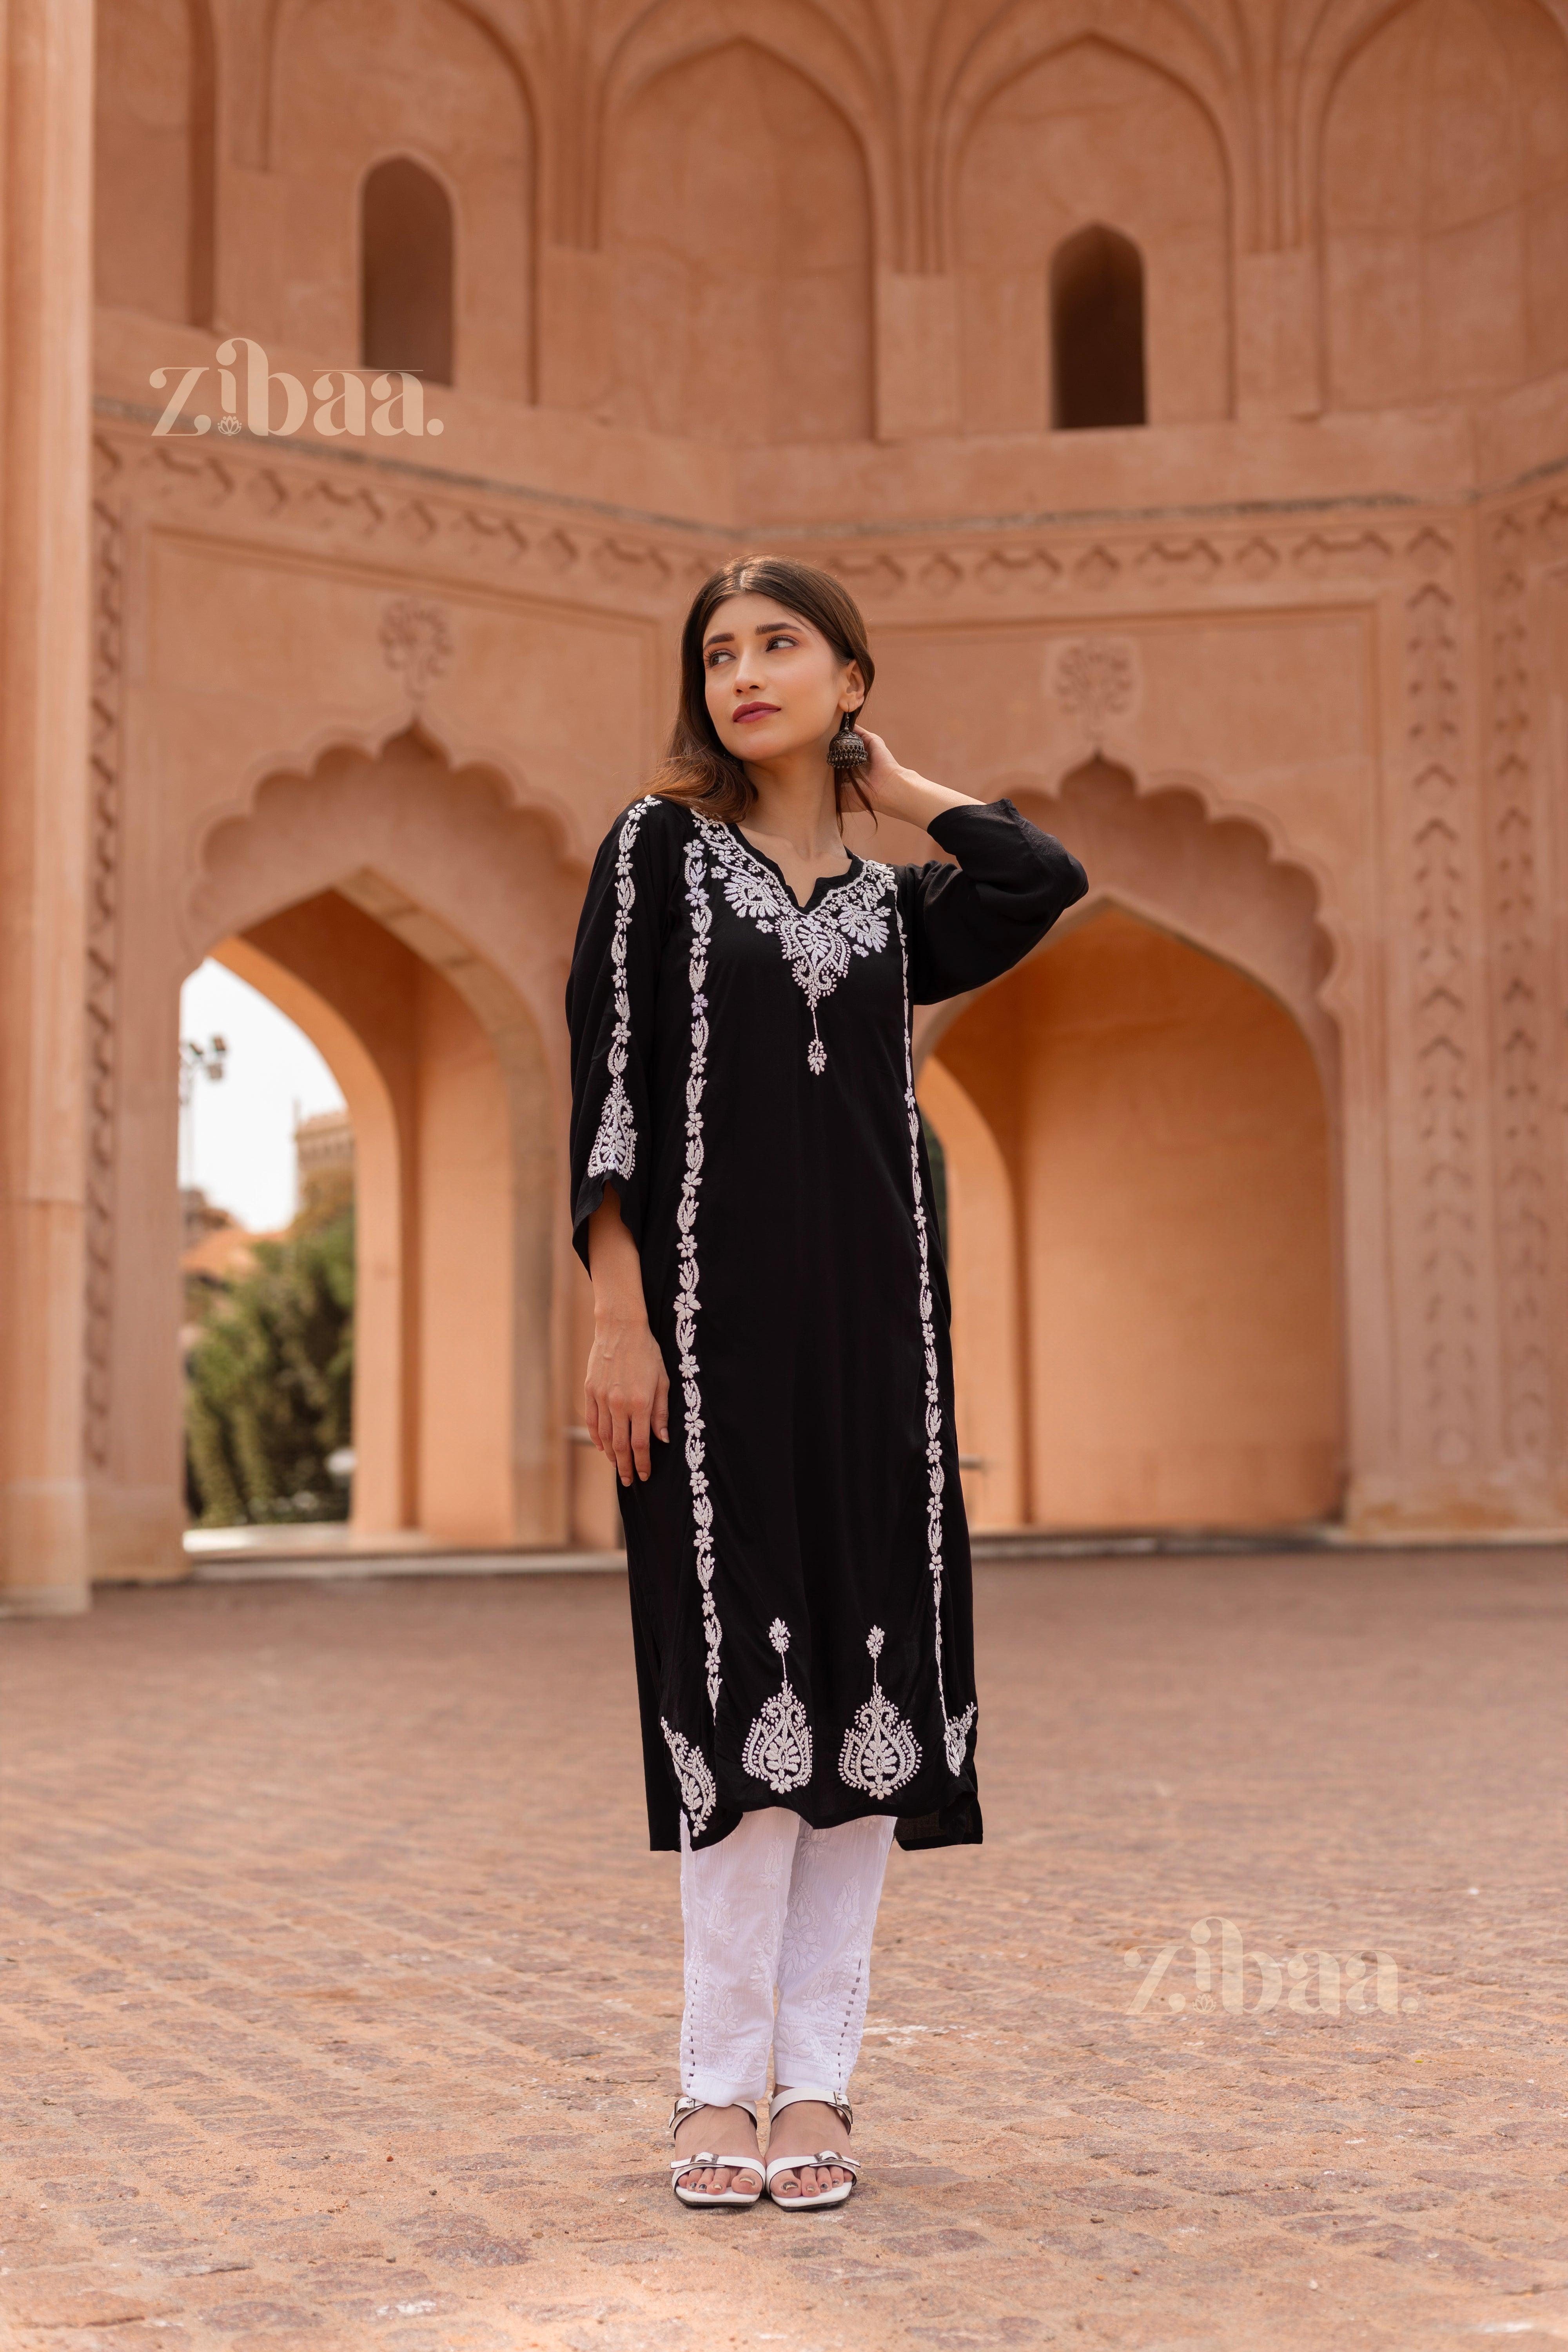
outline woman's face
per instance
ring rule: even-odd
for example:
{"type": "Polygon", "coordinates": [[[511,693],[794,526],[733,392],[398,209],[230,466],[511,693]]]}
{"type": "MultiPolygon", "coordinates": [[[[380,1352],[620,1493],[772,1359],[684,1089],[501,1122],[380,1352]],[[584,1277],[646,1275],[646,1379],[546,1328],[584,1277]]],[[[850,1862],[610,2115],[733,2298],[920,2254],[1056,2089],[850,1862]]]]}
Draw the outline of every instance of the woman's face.
{"type": "Polygon", "coordinates": [[[818,744],[825,750],[847,707],[858,706],[864,691],[857,664],[844,661],[817,628],[768,596],[749,592],[725,600],[710,616],[704,634],[703,655],[707,708],[722,746],[742,761],[769,761],[818,744]]]}

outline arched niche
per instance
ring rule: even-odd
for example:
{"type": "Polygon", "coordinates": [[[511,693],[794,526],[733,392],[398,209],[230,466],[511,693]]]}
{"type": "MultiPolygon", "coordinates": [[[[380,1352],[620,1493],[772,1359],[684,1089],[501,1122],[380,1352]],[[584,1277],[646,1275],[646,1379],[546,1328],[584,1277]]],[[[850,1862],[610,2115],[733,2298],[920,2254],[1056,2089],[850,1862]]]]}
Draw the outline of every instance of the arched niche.
{"type": "Polygon", "coordinates": [[[100,0],[96,12],[94,172],[95,286],[98,301],[180,323],[207,325],[213,315],[216,93],[211,0],[100,0]]]}
{"type": "Polygon", "coordinates": [[[1050,304],[1052,258],[1068,241],[1090,227],[1111,222],[1144,258],[1146,296],[1147,418],[1155,425],[1224,417],[1232,408],[1231,194],[1227,159],[1213,119],[1183,80],[1147,58],[1091,36],[1019,61],[975,106],[957,147],[952,171],[952,257],[958,285],[963,415],[967,431],[1038,431],[1052,413],[1050,304]]]}
{"type": "Polygon", "coordinates": [[[453,383],[455,241],[451,202],[437,178],[415,159],[403,155],[384,158],[367,172],[360,190],[360,362],[363,368],[416,373],[426,384],[453,383]]]}
{"type": "Polygon", "coordinates": [[[605,128],[602,239],[608,271],[613,379],[603,409],[613,421],[667,434],[739,444],[861,439],[872,431],[872,217],[867,162],[853,122],[812,79],[762,45],[737,37],[665,68],[630,92],[605,128]]]}
{"type": "Polygon", "coordinates": [[[374,1472],[375,1506],[449,1541],[561,1543],[571,1530],[568,1384],[576,1333],[563,1177],[565,1075],[559,1004],[581,876],[563,863],[552,824],[510,803],[500,779],[478,770],[453,772],[413,730],[373,759],[358,751],[328,752],[307,775],[284,771],[264,781],[246,812],[221,822],[205,841],[186,919],[191,962],[221,940],[264,957],[331,1010],[374,1066],[392,1113],[388,1153],[397,1165],[362,1244],[385,1274],[384,1326],[399,1357],[397,1403],[384,1415],[401,1464],[374,1472]]]}
{"type": "Polygon", "coordinates": [[[1317,165],[1329,402],[1339,408],[1377,408],[1495,392],[1568,365],[1568,305],[1563,304],[1562,259],[1568,213],[1568,154],[1560,130],[1568,114],[1568,37],[1540,0],[1412,0],[1352,32],[1341,24],[1342,49],[1329,61],[1313,60],[1308,88],[1323,108],[1317,165]]]}
{"type": "Polygon", "coordinates": [[[1143,261],[1136,244],[1115,229],[1096,223],[1078,231],[1057,248],[1050,264],[1051,426],[1058,431],[1142,426],[1147,421],[1143,261]]]}

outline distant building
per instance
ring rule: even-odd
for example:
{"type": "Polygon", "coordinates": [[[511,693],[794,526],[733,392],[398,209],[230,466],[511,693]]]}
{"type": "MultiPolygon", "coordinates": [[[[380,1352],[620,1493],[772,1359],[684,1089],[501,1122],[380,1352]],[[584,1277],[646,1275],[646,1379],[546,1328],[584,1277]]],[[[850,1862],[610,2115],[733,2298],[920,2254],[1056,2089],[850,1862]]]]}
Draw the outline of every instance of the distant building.
{"type": "Polygon", "coordinates": [[[340,1110],[311,1110],[309,1119],[300,1119],[294,1129],[294,1181],[301,1207],[321,1179],[338,1169],[347,1169],[352,1177],[355,1160],[355,1130],[347,1111],[340,1110]]]}

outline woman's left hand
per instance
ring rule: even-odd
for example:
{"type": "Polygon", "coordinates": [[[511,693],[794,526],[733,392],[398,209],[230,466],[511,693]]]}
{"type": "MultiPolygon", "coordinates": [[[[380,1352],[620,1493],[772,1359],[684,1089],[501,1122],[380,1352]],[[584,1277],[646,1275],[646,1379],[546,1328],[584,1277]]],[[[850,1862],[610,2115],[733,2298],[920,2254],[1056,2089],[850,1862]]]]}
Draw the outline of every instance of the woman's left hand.
{"type": "Polygon", "coordinates": [[[884,739],[868,728],[858,727],[858,730],[868,747],[870,760],[853,772],[874,814],[897,819],[922,829],[947,808],[977,804],[972,796],[942,786],[897,763],[884,739]]]}

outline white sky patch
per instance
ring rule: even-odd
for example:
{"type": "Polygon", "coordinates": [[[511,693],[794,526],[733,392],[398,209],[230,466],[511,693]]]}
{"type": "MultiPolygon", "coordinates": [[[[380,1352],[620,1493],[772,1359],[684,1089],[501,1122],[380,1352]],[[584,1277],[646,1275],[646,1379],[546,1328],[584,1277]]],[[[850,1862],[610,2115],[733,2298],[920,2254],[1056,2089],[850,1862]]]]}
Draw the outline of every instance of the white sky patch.
{"type": "Polygon", "coordinates": [[[224,1036],[229,1049],[223,1078],[214,1083],[197,1072],[183,1124],[180,1181],[195,1183],[252,1231],[270,1231],[286,1224],[296,1210],[293,1131],[296,1118],[342,1107],[343,1097],[325,1061],[299,1028],[257,990],[210,959],[186,981],[181,995],[180,1038],[206,1045],[215,1034],[224,1036]]]}

